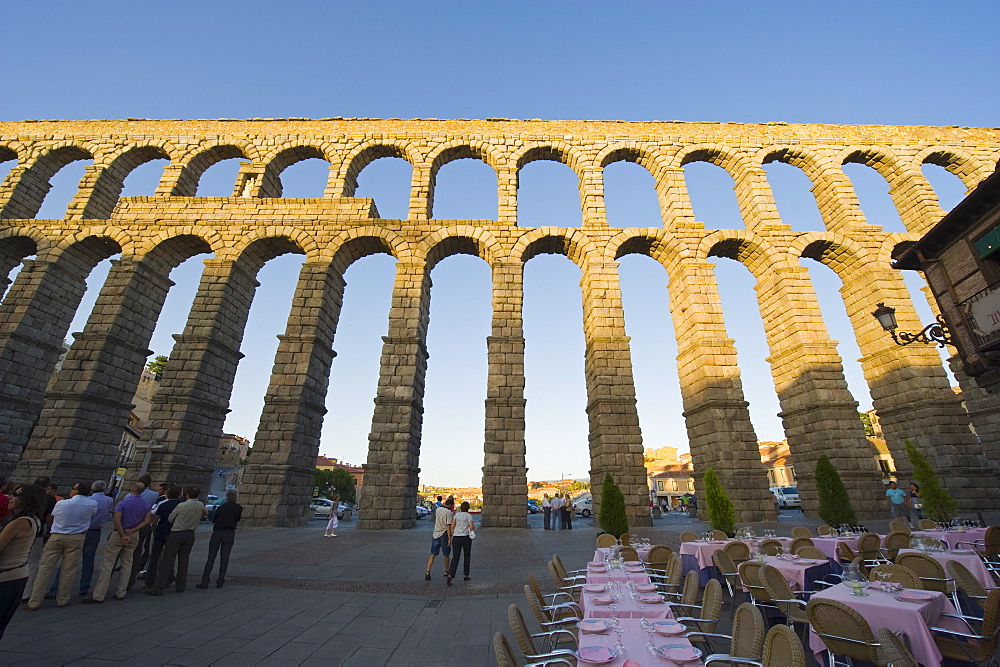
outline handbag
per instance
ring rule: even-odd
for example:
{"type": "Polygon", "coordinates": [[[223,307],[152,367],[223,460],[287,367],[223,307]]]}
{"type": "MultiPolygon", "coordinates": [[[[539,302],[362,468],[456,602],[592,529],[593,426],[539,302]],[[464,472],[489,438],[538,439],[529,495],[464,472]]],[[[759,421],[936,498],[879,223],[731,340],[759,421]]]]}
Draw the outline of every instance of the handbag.
{"type": "Polygon", "coordinates": [[[476,537],[476,535],[475,530],[470,530],[468,535],[473,541],[476,537]]]}

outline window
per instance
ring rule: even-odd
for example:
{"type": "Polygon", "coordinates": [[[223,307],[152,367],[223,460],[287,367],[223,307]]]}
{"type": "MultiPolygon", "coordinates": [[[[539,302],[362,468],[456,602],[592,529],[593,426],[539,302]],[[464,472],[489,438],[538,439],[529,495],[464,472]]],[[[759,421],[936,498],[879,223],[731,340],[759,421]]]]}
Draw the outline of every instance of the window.
{"type": "Polygon", "coordinates": [[[673,480],[672,484],[672,488],[674,492],[678,491],[678,482],[677,480],[673,480]]]}
{"type": "Polygon", "coordinates": [[[663,491],[664,489],[663,482],[661,481],[657,481],[656,483],[657,487],[657,491],[663,491]]]}

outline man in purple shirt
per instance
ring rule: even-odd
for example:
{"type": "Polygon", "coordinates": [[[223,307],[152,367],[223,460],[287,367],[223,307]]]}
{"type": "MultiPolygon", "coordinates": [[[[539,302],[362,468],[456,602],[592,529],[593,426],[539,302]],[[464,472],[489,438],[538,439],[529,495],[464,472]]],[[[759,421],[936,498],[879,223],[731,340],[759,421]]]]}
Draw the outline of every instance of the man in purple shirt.
{"type": "Polygon", "coordinates": [[[123,599],[127,593],[133,557],[138,541],[138,533],[151,522],[150,506],[141,495],[145,489],[145,485],[137,481],[133,486],[130,494],[116,505],[114,515],[114,531],[109,537],[102,557],[101,572],[91,598],[86,598],[81,602],[93,604],[102,603],[108,590],[116,559],[121,556],[121,566],[116,594],[116,599],[123,599]]]}

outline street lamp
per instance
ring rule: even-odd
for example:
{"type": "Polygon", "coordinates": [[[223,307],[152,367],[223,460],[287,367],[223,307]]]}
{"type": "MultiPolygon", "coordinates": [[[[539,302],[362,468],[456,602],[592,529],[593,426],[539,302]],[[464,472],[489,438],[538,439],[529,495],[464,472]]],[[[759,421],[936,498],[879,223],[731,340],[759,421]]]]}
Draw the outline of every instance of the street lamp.
{"type": "Polygon", "coordinates": [[[935,343],[939,348],[952,343],[951,334],[943,317],[938,315],[935,322],[926,326],[917,334],[896,331],[898,326],[895,314],[895,309],[879,302],[876,309],[872,314],[878,321],[884,330],[890,333],[894,341],[899,345],[904,346],[914,342],[927,343],[935,343]]]}

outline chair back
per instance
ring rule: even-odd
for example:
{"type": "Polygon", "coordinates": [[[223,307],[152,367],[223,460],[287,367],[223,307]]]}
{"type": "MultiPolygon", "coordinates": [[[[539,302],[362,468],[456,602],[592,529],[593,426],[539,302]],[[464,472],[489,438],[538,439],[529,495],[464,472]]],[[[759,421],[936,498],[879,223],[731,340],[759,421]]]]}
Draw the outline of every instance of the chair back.
{"type": "Polygon", "coordinates": [[[712,553],[712,560],[718,574],[724,577],[725,582],[731,596],[740,587],[740,577],[736,566],[729,557],[724,550],[719,549],[712,553]]]}
{"type": "Polygon", "coordinates": [[[732,561],[738,565],[739,563],[749,559],[750,555],[749,548],[746,544],[740,541],[730,541],[722,548],[729,556],[732,561]]]}
{"type": "Polygon", "coordinates": [[[756,604],[766,603],[772,600],[764,587],[760,572],[763,565],[755,560],[749,560],[739,565],[738,570],[743,587],[748,591],[756,604]]]}
{"type": "Polygon", "coordinates": [[[804,623],[808,622],[803,609],[799,605],[788,602],[776,602],[780,600],[797,600],[796,596],[791,587],[780,571],[772,566],[764,564],[760,569],[761,580],[769,598],[782,612],[788,619],[794,622],[804,623]]]}
{"type": "Polygon", "coordinates": [[[991,656],[996,652],[998,641],[998,637],[1000,637],[1000,588],[995,588],[990,590],[984,605],[983,606],[984,612],[983,621],[981,629],[982,635],[988,638],[981,644],[981,648],[986,656],[991,656]]]}
{"type": "Polygon", "coordinates": [[[899,550],[907,548],[910,542],[911,536],[909,531],[900,531],[894,530],[886,536],[884,543],[884,548],[883,552],[888,559],[895,560],[899,550]]]}
{"type": "Polygon", "coordinates": [[[699,539],[697,534],[692,531],[685,531],[680,534],[680,543],[689,542],[693,542],[699,539]]]}
{"type": "Polygon", "coordinates": [[[773,539],[765,539],[760,544],[760,550],[768,556],[774,556],[778,555],[779,550],[784,548],[780,541],[773,539]]]}
{"type": "Polygon", "coordinates": [[[535,577],[530,574],[527,575],[528,585],[531,588],[532,592],[538,600],[540,604],[544,605],[544,597],[539,584],[535,577]]]}
{"type": "Polygon", "coordinates": [[[876,636],[881,648],[881,652],[884,662],[894,667],[919,667],[918,663],[910,651],[906,647],[901,639],[892,631],[884,627],[881,627],[876,630],[876,636]]]}
{"type": "Polygon", "coordinates": [[[807,527],[801,526],[794,526],[791,531],[791,537],[796,538],[802,537],[809,538],[813,537],[812,533],[807,527]]]}
{"type": "Polygon", "coordinates": [[[728,540],[729,536],[724,532],[720,530],[716,529],[710,532],[712,540],[728,540]]]}
{"type": "Polygon", "coordinates": [[[889,528],[891,532],[904,532],[908,534],[912,531],[909,525],[899,520],[892,520],[889,524],[889,528]]]}
{"type": "Polygon", "coordinates": [[[858,555],[865,561],[877,560],[881,558],[881,537],[875,533],[868,532],[860,536],[858,540],[858,555]]]}
{"type": "Polygon", "coordinates": [[[936,522],[929,519],[923,518],[919,520],[918,525],[919,530],[938,530],[939,526],[936,522]]]}
{"type": "Polygon", "coordinates": [[[684,577],[684,582],[681,595],[680,604],[687,605],[693,607],[697,605],[698,595],[700,591],[700,585],[699,574],[697,570],[690,570],[684,577]]]}
{"type": "Polygon", "coordinates": [[[963,565],[956,561],[946,561],[946,569],[950,578],[954,579],[962,591],[971,598],[985,599],[987,596],[987,591],[975,576],[963,565]]]}
{"type": "Polygon", "coordinates": [[[518,661],[510,644],[505,635],[501,632],[496,632],[493,637],[493,647],[498,667],[518,667],[518,661]]]}
{"type": "Polygon", "coordinates": [[[544,627],[543,623],[547,623],[554,619],[545,612],[530,586],[526,584],[524,587],[525,596],[528,602],[529,607],[541,627],[544,627]]]}
{"type": "Polygon", "coordinates": [[[887,572],[890,576],[890,581],[901,585],[905,588],[910,589],[922,590],[924,587],[920,579],[914,571],[900,564],[879,564],[871,570],[869,577],[872,581],[879,580],[881,574],[887,572]]]}
{"type": "Polygon", "coordinates": [[[774,625],[765,637],[762,661],[764,667],[806,667],[806,656],[801,642],[795,632],[786,625],[774,625]]]}
{"type": "Polygon", "coordinates": [[[821,638],[825,646],[831,653],[857,660],[880,664],[878,652],[879,645],[869,624],[860,614],[843,603],[833,600],[813,597],[807,605],[807,616],[814,632],[821,638]]]}
{"type": "Polygon", "coordinates": [[[838,555],[842,563],[843,562],[852,562],[859,558],[859,557],[850,546],[843,542],[838,542],[838,555]]]}
{"type": "Polygon", "coordinates": [[[922,553],[902,553],[897,558],[897,564],[910,569],[919,577],[925,590],[937,591],[948,594],[950,592],[944,567],[935,559],[922,553]]]}
{"type": "Polygon", "coordinates": [[[619,537],[618,541],[621,545],[626,546],[630,545],[631,536],[630,533],[626,532],[619,537]]]}
{"type": "Polygon", "coordinates": [[[549,572],[551,580],[557,589],[561,588],[567,585],[563,577],[559,573],[554,563],[550,560],[547,564],[547,568],[549,572]]]}
{"type": "Polygon", "coordinates": [[[826,560],[827,558],[826,554],[820,549],[814,546],[804,545],[806,546],[800,546],[794,553],[801,558],[805,558],[822,560],[826,560]]]}
{"type": "Polygon", "coordinates": [[[565,579],[569,579],[568,573],[562,562],[560,557],[554,553],[551,559],[557,570],[561,578],[565,579]]]}
{"type": "Polygon", "coordinates": [[[835,535],[836,531],[833,527],[826,524],[823,524],[817,527],[817,533],[819,537],[835,535]]]}
{"type": "Polygon", "coordinates": [[[789,544],[789,549],[792,553],[796,553],[796,549],[802,546],[808,545],[809,546],[815,546],[811,538],[807,537],[797,537],[789,544]]]}
{"type": "Polygon", "coordinates": [[[658,544],[651,547],[648,552],[646,560],[650,568],[657,572],[662,574],[666,572],[667,565],[673,552],[671,548],[667,546],[658,544]]]}
{"type": "Polygon", "coordinates": [[[763,616],[757,607],[749,603],[743,603],[736,610],[734,614],[730,652],[730,656],[759,661],[762,655],[766,628],[763,616]]]}
{"type": "Polygon", "coordinates": [[[607,533],[603,533],[597,536],[596,545],[599,548],[606,548],[617,545],[617,541],[613,535],[607,533]]]}
{"type": "Polygon", "coordinates": [[[984,538],[985,550],[985,555],[990,558],[995,558],[1000,556],[1000,526],[991,525],[986,530],[984,538]]]}
{"type": "Polygon", "coordinates": [[[535,655],[539,653],[534,643],[523,616],[516,604],[511,604],[508,608],[508,621],[516,642],[524,655],[529,656],[535,655]]]}
{"type": "Polygon", "coordinates": [[[622,560],[631,561],[639,561],[638,553],[636,549],[630,546],[624,546],[619,549],[619,554],[622,560]]]}
{"type": "Polygon", "coordinates": [[[699,624],[701,632],[715,633],[717,624],[721,611],[723,598],[721,585],[717,579],[712,579],[706,584],[699,618],[708,619],[708,623],[699,624]]]}
{"type": "Polygon", "coordinates": [[[663,580],[662,585],[669,589],[669,592],[677,592],[681,586],[683,574],[683,567],[679,558],[671,558],[667,564],[665,575],[665,580],[663,580]]]}

